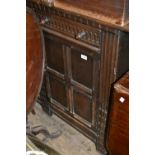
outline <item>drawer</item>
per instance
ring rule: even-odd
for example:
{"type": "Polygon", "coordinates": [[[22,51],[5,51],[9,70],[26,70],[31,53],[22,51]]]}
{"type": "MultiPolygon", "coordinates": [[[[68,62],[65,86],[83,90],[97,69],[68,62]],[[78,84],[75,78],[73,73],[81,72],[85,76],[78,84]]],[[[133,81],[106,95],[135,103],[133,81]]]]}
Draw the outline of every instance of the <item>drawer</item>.
{"type": "Polygon", "coordinates": [[[61,17],[54,15],[52,15],[49,20],[50,20],[49,24],[45,25],[55,30],[73,38],[84,42],[95,46],[100,46],[100,31],[96,29],[90,27],[86,25],[69,20],[64,18],[65,17],[61,17]]]}
{"type": "Polygon", "coordinates": [[[45,5],[36,3],[31,1],[29,5],[35,12],[39,18],[41,25],[48,28],[61,33],[68,36],[94,46],[99,47],[101,43],[101,30],[98,28],[94,28],[96,27],[89,26],[89,23],[85,23],[84,19],[80,18],[79,16],[68,14],[67,13],[57,9],[49,7],[45,5]],[[73,19],[70,19],[71,15],[73,19]]]}

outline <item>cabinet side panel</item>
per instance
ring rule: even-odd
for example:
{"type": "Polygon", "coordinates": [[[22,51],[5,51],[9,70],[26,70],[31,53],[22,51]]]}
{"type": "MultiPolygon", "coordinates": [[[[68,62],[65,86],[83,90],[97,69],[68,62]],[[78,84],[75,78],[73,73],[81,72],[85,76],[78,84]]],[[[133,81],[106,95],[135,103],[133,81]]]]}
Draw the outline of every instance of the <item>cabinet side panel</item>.
{"type": "Polygon", "coordinates": [[[129,70],[129,33],[127,32],[120,32],[120,38],[119,45],[118,58],[117,71],[116,76],[117,80],[119,78],[125,73],[129,70]]]}

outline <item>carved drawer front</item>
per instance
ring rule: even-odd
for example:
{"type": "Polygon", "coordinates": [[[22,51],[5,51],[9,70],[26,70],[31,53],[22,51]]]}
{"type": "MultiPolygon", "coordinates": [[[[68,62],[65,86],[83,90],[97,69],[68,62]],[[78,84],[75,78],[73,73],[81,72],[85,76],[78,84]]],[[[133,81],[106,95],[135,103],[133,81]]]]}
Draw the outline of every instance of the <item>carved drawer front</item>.
{"type": "Polygon", "coordinates": [[[59,42],[51,38],[48,38],[45,34],[45,42],[46,56],[48,68],[49,66],[52,69],[57,71],[58,72],[62,74],[64,74],[64,65],[63,50],[63,44],[62,44],[59,42]]]}
{"type": "Polygon", "coordinates": [[[50,101],[57,106],[61,108],[66,108],[68,107],[67,103],[67,99],[66,86],[64,81],[58,78],[53,75],[52,76],[49,72],[49,77],[50,93],[50,101]]]}
{"type": "Polygon", "coordinates": [[[73,104],[74,110],[73,109],[74,114],[74,117],[78,119],[82,122],[89,126],[91,126],[92,120],[92,98],[91,96],[86,94],[86,93],[78,91],[79,90],[74,89],[73,92],[73,104]]]}
{"type": "MultiPolygon", "coordinates": [[[[93,27],[89,25],[89,23],[87,19],[82,19],[81,17],[74,15],[71,16],[69,13],[64,12],[61,10],[55,9],[47,6],[43,4],[37,4],[36,2],[30,1],[29,1],[27,5],[34,10],[38,17],[40,21],[40,24],[48,28],[64,34],[73,38],[89,44],[99,47],[101,43],[101,33],[100,28],[93,27]]],[[[95,22],[94,24],[96,24],[95,22]]]]}
{"type": "Polygon", "coordinates": [[[85,42],[89,44],[91,44],[95,46],[100,46],[100,30],[98,30],[96,29],[83,24],[72,21],[61,17],[60,16],[52,15],[49,20],[49,23],[45,25],[55,30],[71,37],[78,40],[85,42]]]}

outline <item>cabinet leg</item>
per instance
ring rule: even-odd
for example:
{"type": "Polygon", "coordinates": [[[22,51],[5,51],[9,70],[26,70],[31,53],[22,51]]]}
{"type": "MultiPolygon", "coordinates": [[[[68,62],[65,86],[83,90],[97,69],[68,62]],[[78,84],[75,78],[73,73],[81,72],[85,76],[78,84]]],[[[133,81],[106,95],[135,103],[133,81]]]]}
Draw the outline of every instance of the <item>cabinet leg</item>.
{"type": "Polygon", "coordinates": [[[108,151],[107,150],[103,144],[96,144],[96,150],[102,153],[102,155],[108,155],[108,151]]]}
{"type": "Polygon", "coordinates": [[[41,103],[43,102],[38,100],[38,102],[41,106],[43,111],[50,116],[52,116],[52,113],[53,115],[52,109],[49,104],[48,101],[47,101],[43,103],[41,103]]]}
{"type": "Polygon", "coordinates": [[[53,113],[50,107],[42,106],[43,111],[49,115],[50,116],[52,116],[53,113]]]}

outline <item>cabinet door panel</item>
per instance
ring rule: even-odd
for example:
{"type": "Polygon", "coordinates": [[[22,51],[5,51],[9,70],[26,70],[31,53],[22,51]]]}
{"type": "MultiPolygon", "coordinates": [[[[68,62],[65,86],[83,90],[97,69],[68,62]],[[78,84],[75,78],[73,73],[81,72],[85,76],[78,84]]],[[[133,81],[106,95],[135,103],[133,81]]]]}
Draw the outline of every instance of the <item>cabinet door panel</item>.
{"type": "Polygon", "coordinates": [[[83,52],[76,49],[71,49],[71,62],[72,76],[73,80],[74,80],[88,87],[88,88],[92,88],[93,82],[92,83],[93,75],[93,57],[83,52]]]}
{"type": "Polygon", "coordinates": [[[50,95],[52,96],[50,96],[52,103],[59,104],[56,106],[62,106],[67,108],[68,107],[67,104],[67,98],[66,89],[65,82],[58,78],[57,78],[54,76],[50,74],[49,73],[49,77],[50,91],[50,95]]]}
{"type": "Polygon", "coordinates": [[[46,36],[45,37],[46,56],[47,62],[48,67],[49,67],[63,74],[64,74],[64,65],[63,50],[64,46],[63,48],[63,44],[53,39],[46,36]]]}
{"type": "Polygon", "coordinates": [[[84,120],[88,121],[90,124],[92,121],[92,100],[91,96],[88,95],[84,93],[74,90],[73,91],[73,97],[74,109],[74,113],[79,116],[84,120]]]}

